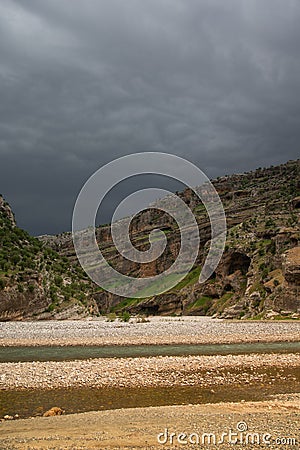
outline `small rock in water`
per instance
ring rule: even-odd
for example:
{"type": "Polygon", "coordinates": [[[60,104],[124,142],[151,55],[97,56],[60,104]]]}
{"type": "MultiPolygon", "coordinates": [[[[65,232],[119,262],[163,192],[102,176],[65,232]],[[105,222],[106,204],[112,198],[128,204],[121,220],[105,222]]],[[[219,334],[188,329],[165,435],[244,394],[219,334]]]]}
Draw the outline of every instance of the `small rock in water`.
{"type": "Polygon", "coordinates": [[[43,417],[47,417],[61,415],[64,413],[64,410],[60,409],[62,408],[57,407],[53,407],[47,411],[43,414],[43,417]]]}

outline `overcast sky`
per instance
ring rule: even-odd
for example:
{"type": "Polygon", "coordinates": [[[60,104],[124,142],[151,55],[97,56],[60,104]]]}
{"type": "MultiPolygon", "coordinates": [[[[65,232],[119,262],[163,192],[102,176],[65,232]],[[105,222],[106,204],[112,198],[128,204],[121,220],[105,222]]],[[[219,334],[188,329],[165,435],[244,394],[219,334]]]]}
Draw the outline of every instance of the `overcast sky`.
{"type": "MultiPolygon", "coordinates": [[[[70,229],[72,212],[76,197],[83,184],[94,171],[114,158],[130,153],[148,151],[164,151],[184,157],[196,164],[210,177],[276,164],[300,157],[300,1],[294,0],[0,0],[0,191],[14,209],[18,224],[33,234],[56,233],[70,229]]],[[[112,205],[120,199],[121,194],[157,181],[150,178],[146,182],[139,178],[113,193],[102,209],[100,221],[107,222],[111,213],[112,205]]],[[[177,187],[166,181],[157,187],[177,187]]]]}

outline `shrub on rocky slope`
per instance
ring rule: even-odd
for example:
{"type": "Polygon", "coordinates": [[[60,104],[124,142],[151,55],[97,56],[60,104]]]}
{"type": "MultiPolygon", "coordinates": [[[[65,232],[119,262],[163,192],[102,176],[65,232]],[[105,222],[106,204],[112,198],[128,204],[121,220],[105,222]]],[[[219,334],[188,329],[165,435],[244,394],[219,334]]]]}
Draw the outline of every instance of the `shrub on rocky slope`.
{"type": "Polygon", "coordinates": [[[13,213],[8,205],[0,195],[0,320],[16,320],[32,318],[38,319],[83,317],[98,311],[97,306],[91,297],[91,284],[86,278],[83,271],[79,268],[71,265],[66,257],[61,256],[51,248],[47,247],[39,240],[31,236],[16,225],[13,213]]]}

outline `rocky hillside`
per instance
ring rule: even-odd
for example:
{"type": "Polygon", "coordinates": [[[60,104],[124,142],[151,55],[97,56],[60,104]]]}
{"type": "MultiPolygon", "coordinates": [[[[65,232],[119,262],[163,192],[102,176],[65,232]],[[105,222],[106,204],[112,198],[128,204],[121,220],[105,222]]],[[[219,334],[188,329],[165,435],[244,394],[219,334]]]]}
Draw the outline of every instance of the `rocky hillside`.
{"type": "MultiPolygon", "coordinates": [[[[210,224],[204,207],[190,189],[178,194],[194,212],[198,223],[202,244],[195,267],[176,287],[161,295],[152,297],[147,290],[143,291],[143,299],[135,299],[118,297],[100,289],[89,281],[79,266],[74,250],[71,234],[67,233],[57,236],[42,236],[37,240],[16,226],[14,216],[8,204],[0,197],[0,320],[81,318],[91,315],[112,313],[121,314],[127,311],[133,314],[190,314],[211,315],[228,318],[279,318],[283,317],[300,318],[300,226],[300,160],[279,166],[236,175],[221,177],[213,182],[222,200],[226,212],[228,231],[226,250],[216,271],[206,283],[198,285],[198,277],[210,243],[210,224]]],[[[98,227],[96,232],[98,244],[109,263],[122,273],[138,277],[152,276],[163,271],[173,263],[180,249],[180,234],[173,219],[153,206],[132,220],[131,238],[134,245],[141,251],[149,248],[149,232],[157,227],[163,230],[169,243],[162,256],[152,263],[142,264],[132,262],[119,255],[113,244],[109,226],[98,227]]]]}
{"type": "Polygon", "coordinates": [[[79,266],[71,266],[67,258],[58,255],[53,249],[47,247],[39,240],[30,236],[23,230],[17,227],[13,214],[9,206],[0,195],[0,320],[45,319],[54,317],[59,318],[77,318],[84,317],[98,311],[97,306],[94,302],[92,295],[93,287],[79,266]]]}
{"type": "MultiPolygon", "coordinates": [[[[100,313],[116,312],[117,314],[127,311],[133,314],[205,314],[228,318],[263,318],[300,317],[300,249],[299,245],[300,231],[299,225],[300,209],[300,161],[290,161],[286,164],[243,174],[221,177],[213,182],[222,200],[226,212],[228,231],[226,250],[218,267],[211,279],[200,286],[197,281],[209,245],[210,235],[210,224],[204,207],[189,188],[179,195],[194,212],[199,226],[201,241],[203,245],[199,250],[197,263],[189,275],[174,288],[164,294],[152,297],[147,291],[143,292],[144,299],[121,298],[101,290],[94,296],[100,313]]],[[[97,231],[97,240],[103,253],[112,266],[122,273],[138,277],[152,276],[168,268],[176,258],[180,248],[180,235],[173,219],[153,207],[139,215],[132,221],[131,234],[132,242],[141,251],[149,248],[148,235],[153,228],[163,229],[168,240],[168,247],[162,256],[152,263],[146,264],[134,263],[120,256],[113,245],[109,226],[99,227],[97,231]]],[[[42,236],[41,241],[51,247],[76,266],[77,262],[70,233],[66,233],[59,236],[42,236]]]]}

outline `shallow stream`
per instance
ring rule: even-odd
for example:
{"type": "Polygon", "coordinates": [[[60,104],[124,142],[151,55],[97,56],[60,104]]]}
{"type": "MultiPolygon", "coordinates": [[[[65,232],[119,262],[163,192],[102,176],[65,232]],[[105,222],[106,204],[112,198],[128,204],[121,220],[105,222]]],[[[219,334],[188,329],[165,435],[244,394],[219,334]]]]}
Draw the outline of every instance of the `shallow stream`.
{"type": "Polygon", "coordinates": [[[0,347],[0,362],[52,361],[68,361],[78,359],[103,358],[112,357],[132,357],[165,356],[200,355],[215,355],[238,354],[261,353],[296,353],[300,352],[300,342],[271,342],[267,343],[259,342],[254,343],[214,344],[200,344],[192,345],[188,344],[172,345],[142,345],[120,346],[115,345],[103,346],[30,346],[8,347],[0,347]]]}

